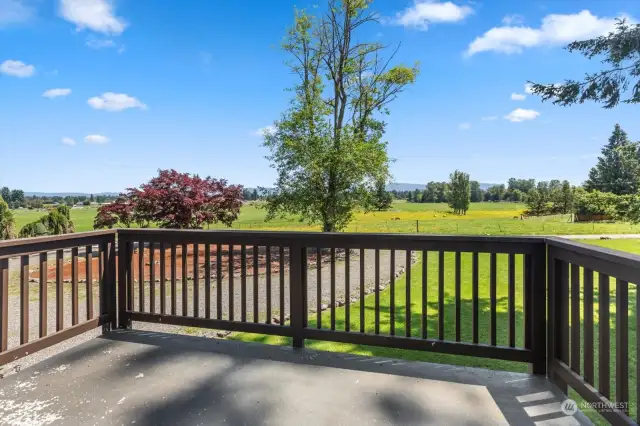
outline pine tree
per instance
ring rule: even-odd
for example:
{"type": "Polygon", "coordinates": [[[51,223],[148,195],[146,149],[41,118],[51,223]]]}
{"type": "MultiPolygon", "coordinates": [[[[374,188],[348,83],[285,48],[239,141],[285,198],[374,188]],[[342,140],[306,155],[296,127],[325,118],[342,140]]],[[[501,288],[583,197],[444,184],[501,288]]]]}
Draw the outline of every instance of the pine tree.
{"type": "Polygon", "coordinates": [[[621,129],[620,125],[617,123],[607,145],[602,148],[602,154],[598,159],[598,163],[590,170],[588,179],[583,186],[589,191],[596,190],[613,193],[618,195],[631,194],[637,193],[640,186],[640,161],[638,158],[638,145],[629,140],[625,131],[621,129]]]}

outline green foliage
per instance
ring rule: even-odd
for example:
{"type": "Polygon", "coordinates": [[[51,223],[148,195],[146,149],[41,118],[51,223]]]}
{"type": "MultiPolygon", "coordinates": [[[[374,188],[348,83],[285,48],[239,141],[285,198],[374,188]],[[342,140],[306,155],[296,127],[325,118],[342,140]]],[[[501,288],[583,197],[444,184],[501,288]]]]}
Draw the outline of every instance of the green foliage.
{"type": "Polygon", "coordinates": [[[484,197],[485,195],[483,190],[482,190],[478,181],[470,181],[471,198],[471,202],[480,202],[484,201],[484,197]]]}
{"type": "Polygon", "coordinates": [[[616,215],[616,206],[620,197],[612,193],[599,191],[596,190],[588,192],[579,188],[575,193],[575,210],[576,214],[585,215],[605,215],[612,216],[616,215]]]}
{"type": "Polygon", "coordinates": [[[568,181],[553,180],[549,182],[544,181],[538,182],[537,186],[529,191],[525,197],[528,215],[537,216],[560,213],[565,214],[573,211],[574,199],[574,189],[568,181]]]}
{"type": "Polygon", "coordinates": [[[9,188],[5,186],[0,189],[0,198],[1,198],[7,203],[11,202],[11,192],[9,188]]]}
{"type": "Polygon", "coordinates": [[[365,206],[377,182],[387,181],[389,176],[389,161],[386,142],[382,140],[386,124],[377,116],[389,113],[388,106],[407,86],[415,81],[419,69],[400,66],[388,67],[389,61],[384,56],[385,47],[378,43],[362,42],[367,23],[377,22],[376,14],[366,12],[370,0],[346,0],[339,3],[329,0],[328,14],[317,17],[296,10],[294,25],[289,30],[282,47],[292,58],[289,67],[298,80],[292,91],[294,95],[290,107],[274,125],[274,131],[264,134],[264,144],[270,151],[269,159],[278,174],[275,187],[266,198],[267,219],[271,220],[277,216],[296,215],[303,221],[322,224],[323,231],[331,232],[344,229],[352,219],[355,209],[365,206]]]}
{"type": "Polygon", "coordinates": [[[624,20],[618,20],[615,30],[607,35],[587,40],[570,43],[567,47],[568,52],[578,52],[589,59],[601,56],[606,56],[602,63],[610,65],[609,69],[593,73],[587,73],[583,81],[567,80],[562,84],[532,84],[533,93],[541,96],[543,101],[552,100],[554,104],[564,106],[593,101],[604,104],[604,108],[613,108],[621,102],[633,104],[640,103],[640,51],[638,47],[640,39],[640,24],[629,24],[624,20]],[[630,91],[628,99],[621,100],[623,95],[628,90],[630,91]]]}
{"type": "Polygon", "coordinates": [[[585,183],[585,189],[590,190],[596,190],[618,194],[636,194],[640,188],[640,161],[638,157],[638,145],[629,140],[626,133],[621,128],[619,124],[616,124],[607,144],[602,149],[602,155],[599,157],[597,165],[590,170],[588,179],[585,183]]]}
{"type": "Polygon", "coordinates": [[[391,207],[393,200],[391,193],[386,190],[385,182],[381,181],[376,184],[375,191],[370,194],[369,200],[367,204],[367,210],[383,211],[387,210],[391,207]]]}
{"type": "Polygon", "coordinates": [[[449,205],[455,214],[465,215],[469,208],[470,203],[471,189],[469,177],[469,174],[456,170],[450,174],[449,191],[448,193],[449,205]]]}
{"type": "Polygon", "coordinates": [[[485,195],[485,200],[488,201],[499,201],[503,200],[506,192],[505,185],[501,184],[499,185],[494,185],[488,188],[485,195]]]}
{"type": "Polygon", "coordinates": [[[13,214],[9,208],[8,204],[4,201],[3,197],[0,197],[0,240],[5,240],[15,238],[15,222],[13,214]]]}
{"type": "Polygon", "coordinates": [[[19,233],[19,238],[31,237],[43,235],[58,235],[72,233],[76,231],[73,223],[70,218],[70,208],[64,205],[60,205],[55,208],[50,210],[48,214],[39,218],[38,220],[27,224],[22,227],[19,233]]]}

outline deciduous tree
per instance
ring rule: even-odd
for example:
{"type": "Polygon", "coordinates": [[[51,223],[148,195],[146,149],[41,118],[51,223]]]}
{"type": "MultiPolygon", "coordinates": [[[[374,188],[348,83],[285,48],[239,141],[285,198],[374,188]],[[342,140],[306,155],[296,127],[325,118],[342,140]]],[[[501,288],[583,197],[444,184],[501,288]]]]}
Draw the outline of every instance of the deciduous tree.
{"type": "Polygon", "coordinates": [[[8,205],[0,195],[0,240],[5,240],[15,238],[15,221],[13,215],[8,205]]]}
{"type": "Polygon", "coordinates": [[[283,48],[292,59],[289,66],[296,78],[291,106],[274,125],[274,129],[264,134],[264,144],[270,151],[269,159],[279,175],[274,189],[266,198],[267,219],[290,214],[299,215],[304,221],[321,224],[323,232],[341,231],[349,222],[356,208],[365,204],[369,193],[374,192],[376,182],[389,180],[389,161],[384,140],[385,124],[380,115],[388,114],[388,106],[407,86],[415,81],[418,72],[417,67],[391,66],[393,54],[385,56],[385,46],[379,43],[368,43],[362,40],[368,35],[367,25],[377,22],[377,14],[368,11],[371,0],[329,0],[326,15],[314,16],[297,10],[295,20],[284,41],[283,48]]]}
{"type": "Polygon", "coordinates": [[[449,190],[448,194],[449,206],[451,207],[455,214],[465,215],[468,210],[470,204],[471,190],[469,174],[456,170],[450,174],[449,190]]]}

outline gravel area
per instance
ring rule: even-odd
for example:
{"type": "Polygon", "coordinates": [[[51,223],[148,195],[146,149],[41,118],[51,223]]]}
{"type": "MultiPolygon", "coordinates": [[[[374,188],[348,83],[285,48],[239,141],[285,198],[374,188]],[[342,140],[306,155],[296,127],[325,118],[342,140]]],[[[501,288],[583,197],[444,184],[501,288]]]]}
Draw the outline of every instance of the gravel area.
{"type": "MultiPolygon", "coordinates": [[[[338,256],[335,266],[335,301],[343,304],[347,297],[355,301],[360,295],[360,259],[359,252],[352,252],[350,262],[350,295],[346,296],[345,281],[346,261],[338,256]]],[[[100,328],[76,337],[7,365],[0,367],[0,375],[5,375],[11,372],[31,365],[73,346],[93,338],[101,333],[100,328]]],[[[19,345],[20,327],[20,303],[17,268],[12,264],[12,270],[9,300],[9,349],[19,345]]],[[[281,284],[279,272],[271,275],[271,318],[275,324],[279,318],[280,308],[280,292],[283,288],[284,313],[287,318],[290,311],[289,290],[289,271],[286,270],[281,284]]],[[[37,340],[39,333],[39,306],[38,283],[30,283],[29,300],[29,340],[37,340]]],[[[206,336],[215,334],[214,330],[183,328],[164,324],[138,323],[133,324],[136,329],[152,331],[193,334],[206,336]]],[[[331,268],[329,263],[323,263],[321,269],[321,305],[326,309],[331,301],[331,268]]],[[[365,292],[370,294],[375,284],[375,250],[365,250],[365,292]]],[[[308,270],[307,280],[308,288],[308,305],[309,313],[315,312],[317,304],[317,268],[313,264],[308,270]]],[[[266,322],[267,292],[267,276],[263,274],[258,276],[258,300],[259,322],[266,322]]],[[[47,332],[51,333],[55,332],[56,312],[55,284],[49,283],[48,289],[47,332]]],[[[242,283],[240,275],[236,272],[234,276],[233,316],[236,321],[241,320],[242,296],[242,283]]],[[[220,306],[223,319],[230,319],[229,276],[223,276],[221,289],[222,301],[220,306]]],[[[380,251],[380,281],[382,286],[388,283],[392,272],[390,266],[390,251],[380,251]]],[[[246,279],[246,321],[253,321],[253,298],[254,277],[250,275],[246,279]]],[[[72,322],[71,283],[64,285],[64,323],[67,328],[72,322]]],[[[78,315],[81,323],[86,317],[86,289],[84,283],[79,283],[78,315]]],[[[218,310],[216,302],[218,289],[216,277],[211,278],[211,317],[216,318],[218,310]]],[[[193,281],[189,280],[187,287],[187,315],[194,315],[194,293],[193,281]]],[[[395,276],[405,271],[406,259],[404,251],[397,251],[395,255],[395,276]]],[[[183,315],[183,300],[182,283],[179,279],[176,284],[176,315],[183,315]]],[[[199,278],[199,315],[205,317],[204,277],[199,278]]],[[[150,284],[148,280],[144,285],[144,311],[149,312],[150,306],[150,284]]],[[[93,284],[94,304],[94,316],[98,311],[100,300],[97,282],[93,284]]],[[[167,313],[171,313],[171,302],[170,283],[166,282],[166,301],[167,313]]],[[[134,305],[137,310],[140,306],[139,285],[136,281],[134,285],[134,305]]],[[[156,303],[156,312],[160,311],[160,282],[155,282],[156,303]]]]}

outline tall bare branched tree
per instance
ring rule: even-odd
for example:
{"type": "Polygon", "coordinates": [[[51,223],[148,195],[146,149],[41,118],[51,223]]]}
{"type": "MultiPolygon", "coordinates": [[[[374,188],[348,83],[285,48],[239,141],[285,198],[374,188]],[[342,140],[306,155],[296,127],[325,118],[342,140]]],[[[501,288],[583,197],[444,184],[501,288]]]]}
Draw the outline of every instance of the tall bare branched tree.
{"type": "Polygon", "coordinates": [[[360,41],[363,27],[379,22],[377,15],[369,10],[371,0],[329,0],[326,12],[316,16],[296,9],[294,24],[285,38],[283,48],[292,58],[288,65],[298,81],[292,90],[294,94],[290,107],[275,124],[272,130],[264,134],[264,144],[270,151],[268,158],[279,174],[274,189],[269,192],[266,205],[269,220],[276,216],[293,214],[308,222],[321,224],[324,232],[340,231],[349,223],[356,209],[363,206],[378,183],[389,179],[389,160],[386,143],[383,139],[386,124],[381,117],[389,113],[388,106],[418,76],[418,66],[390,65],[398,48],[391,50],[381,43],[360,41]]]}

